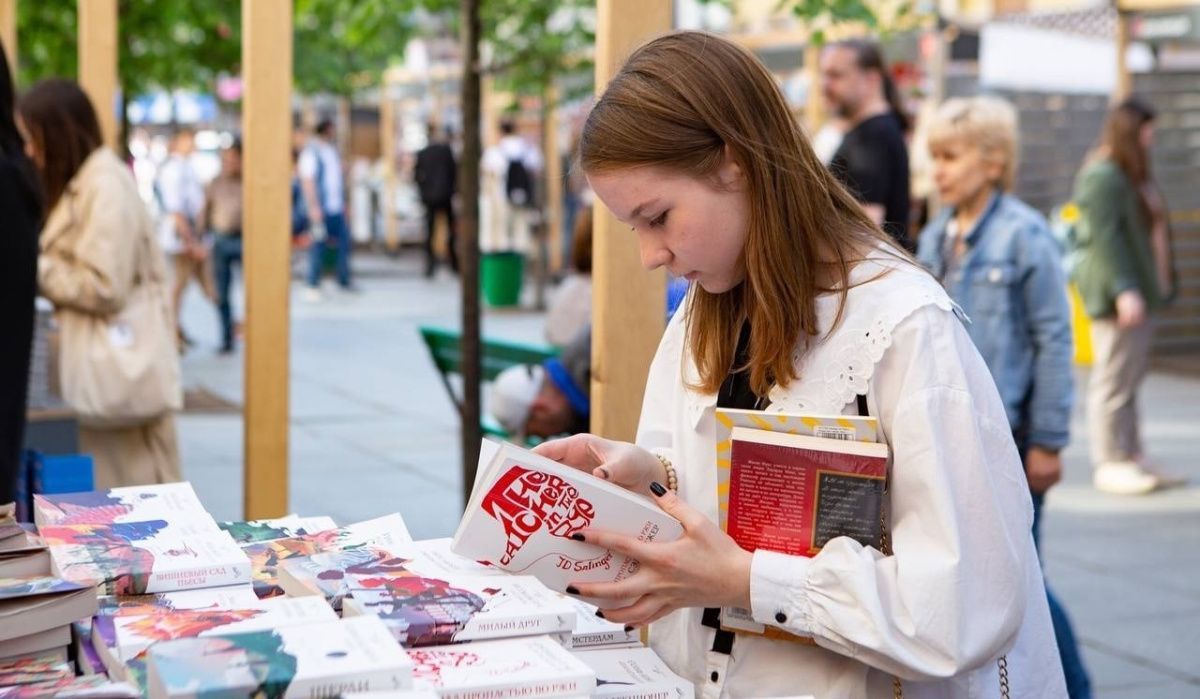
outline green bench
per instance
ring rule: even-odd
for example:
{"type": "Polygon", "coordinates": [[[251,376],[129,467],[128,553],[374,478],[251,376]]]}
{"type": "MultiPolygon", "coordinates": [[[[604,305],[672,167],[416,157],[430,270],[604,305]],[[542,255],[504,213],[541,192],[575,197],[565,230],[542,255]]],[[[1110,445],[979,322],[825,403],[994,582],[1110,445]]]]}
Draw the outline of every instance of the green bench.
{"type": "MultiPolygon", "coordinates": [[[[516,365],[539,365],[549,358],[557,356],[558,350],[552,347],[532,345],[502,340],[481,338],[481,370],[483,381],[492,382],[503,370],[516,365]]],[[[461,415],[463,407],[460,393],[456,391],[451,381],[452,376],[462,376],[461,331],[421,325],[419,331],[428,349],[448,394],[461,415]]],[[[508,433],[486,412],[481,416],[481,427],[484,435],[505,439],[509,437],[508,433]]]]}

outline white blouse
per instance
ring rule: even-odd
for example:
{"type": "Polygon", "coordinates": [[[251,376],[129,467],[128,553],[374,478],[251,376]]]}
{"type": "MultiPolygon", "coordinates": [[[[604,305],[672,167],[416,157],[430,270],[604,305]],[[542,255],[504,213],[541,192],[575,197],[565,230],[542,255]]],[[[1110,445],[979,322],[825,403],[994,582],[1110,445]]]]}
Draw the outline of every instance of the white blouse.
{"type": "MultiPolygon", "coordinates": [[[[796,359],[799,379],[770,393],[770,410],[819,414],[856,414],[855,395],[864,394],[892,454],[889,503],[892,557],[845,537],[834,539],[812,558],[757,551],[751,570],[752,613],[757,621],[814,637],[815,646],[739,634],[729,655],[711,651],[715,631],[700,624],[702,609],[682,609],[651,626],[650,644],[674,670],[693,682],[702,697],[767,697],[810,694],[820,699],[891,697],[893,676],[901,678],[905,698],[999,697],[998,657],[1005,654],[1011,697],[1066,697],[1065,684],[1051,624],[1042,575],[1031,536],[1032,510],[1028,487],[996,387],[943,289],[924,270],[882,255],[854,267],[841,323],[829,334],[839,303],[835,294],[817,299],[821,333],[796,359]]],[[[714,396],[687,390],[698,374],[686,351],[683,313],[668,326],[650,370],[637,442],[670,458],[678,471],[681,497],[717,522],[714,396]]]]}

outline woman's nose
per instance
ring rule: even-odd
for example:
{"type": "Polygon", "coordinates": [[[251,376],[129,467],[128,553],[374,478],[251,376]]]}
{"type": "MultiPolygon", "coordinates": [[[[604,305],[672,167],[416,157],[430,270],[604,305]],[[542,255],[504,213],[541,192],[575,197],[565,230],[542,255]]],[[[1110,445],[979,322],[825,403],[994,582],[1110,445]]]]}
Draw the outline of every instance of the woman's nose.
{"type": "Polygon", "coordinates": [[[671,255],[668,249],[663,246],[650,235],[639,234],[639,243],[641,262],[643,266],[647,270],[654,270],[667,264],[671,260],[671,255]]]}

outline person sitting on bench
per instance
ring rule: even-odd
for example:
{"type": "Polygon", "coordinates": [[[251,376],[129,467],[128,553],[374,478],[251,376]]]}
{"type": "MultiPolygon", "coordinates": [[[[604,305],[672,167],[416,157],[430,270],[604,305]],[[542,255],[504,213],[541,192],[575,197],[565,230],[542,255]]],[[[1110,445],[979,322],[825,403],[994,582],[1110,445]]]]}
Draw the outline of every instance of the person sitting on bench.
{"type": "Polygon", "coordinates": [[[512,440],[519,443],[530,437],[546,438],[561,435],[587,432],[589,428],[590,392],[591,326],[584,327],[564,349],[560,357],[549,359],[540,365],[521,365],[510,367],[499,374],[493,383],[490,395],[489,409],[495,419],[509,434],[512,440]]]}

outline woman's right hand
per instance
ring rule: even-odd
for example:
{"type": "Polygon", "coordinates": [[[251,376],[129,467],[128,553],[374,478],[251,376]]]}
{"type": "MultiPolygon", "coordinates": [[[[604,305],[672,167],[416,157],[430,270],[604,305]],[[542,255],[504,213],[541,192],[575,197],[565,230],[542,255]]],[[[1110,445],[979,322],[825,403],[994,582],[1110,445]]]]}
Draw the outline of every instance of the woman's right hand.
{"type": "Polygon", "coordinates": [[[1145,302],[1140,292],[1134,289],[1129,289],[1118,294],[1115,301],[1118,326],[1124,329],[1134,328],[1142,324],[1146,318],[1145,302]]]}
{"type": "Polygon", "coordinates": [[[534,448],[535,453],[617,484],[639,494],[650,494],[650,482],[666,483],[665,469],[657,457],[647,450],[630,443],[611,440],[588,434],[578,434],[567,438],[545,442],[534,448]]]}

